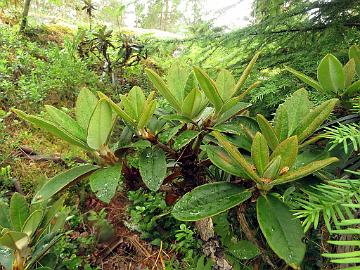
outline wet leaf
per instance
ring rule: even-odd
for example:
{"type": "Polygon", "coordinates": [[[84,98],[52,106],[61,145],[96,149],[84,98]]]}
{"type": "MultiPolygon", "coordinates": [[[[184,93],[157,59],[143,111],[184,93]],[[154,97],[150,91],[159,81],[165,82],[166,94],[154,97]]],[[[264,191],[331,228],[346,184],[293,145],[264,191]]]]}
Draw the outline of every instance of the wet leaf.
{"type": "Polygon", "coordinates": [[[111,131],[113,122],[112,121],[112,110],[110,104],[104,99],[100,99],[91,117],[88,128],[87,143],[92,149],[97,150],[101,148],[107,141],[109,135],[111,131]]]}
{"type": "Polygon", "coordinates": [[[57,193],[61,191],[67,187],[72,184],[81,177],[99,168],[98,166],[90,165],[81,165],[83,166],[76,167],[64,172],[57,175],[44,184],[42,187],[35,195],[32,203],[38,203],[47,200],[57,193]]]}
{"type": "Polygon", "coordinates": [[[110,167],[100,169],[93,173],[91,175],[89,178],[91,190],[94,192],[98,199],[108,204],[114,196],[116,192],[121,176],[121,164],[117,164],[110,167]]]}
{"type": "Polygon", "coordinates": [[[269,245],[275,253],[289,265],[297,269],[298,269],[302,262],[306,251],[306,246],[302,241],[305,236],[301,224],[299,220],[294,217],[286,205],[278,199],[270,194],[266,196],[260,196],[257,201],[257,218],[261,229],[269,245]]]}
{"type": "Polygon", "coordinates": [[[237,185],[225,182],[217,182],[215,183],[205,184],[194,189],[190,192],[184,195],[175,205],[172,211],[172,214],[176,219],[184,221],[194,221],[219,214],[245,201],[251,197],[251,192],[248,191],[237,185]]]}
{"type": "Polygon", "coordinates": [[[338,93],[345,88],[345,76],[342,64],[335,56],[331,54],[327,54],[321,61],[318,67],[317,73],[318,79],[323,89],[334,93],[338,93]]]}
{"type": "Polygon", "coordinates": [[[45,105],[45,108],[47,112],[50,117],[51,121],[55,123],[75,137],[85,142],[86,140],[86,133],[85,131],[77,122],[64,112],[54,107],[49,105],[45,105]]]}
{"type": "Polygon", "coordinates": [[[209,145],[206,148],[207,153],[208,157],[214,165],[228,173],[229,173],[233,175],[247,179],[249,177],[241,167],[237,165],[236,161],[235,161],[228,155],[226,151],[225,151],[220,147],[209,145]]]}
{"type": "Polygon", "coordinates": [[[192,130],[187,130],[183,132],[174,139],[174,148],[175,150],[179,150],[188,144],[200,134],[200,132],[192,130]]]}
{"type": "Polygon", "coordinates": [[[260,252],[258,248],[253,244],[249,241],[245,240],[241,240],[239,241],[234,241],[227,244],[227,247],[225,251],[227,253],[229,253],[236,258],[242,260],[248,260],[253,258],[260,254],[260,252]]]}
{"type": "Polygon", "coordinates": [[[89,90],[87,89],[82,89],[80,91],[76,101],[75,113],[78,124],[85,130],[87,130],[90,119],[98,101],[97,97],[89,90]]]}
{"type": "Polygon", "coordinates": [[[153,191],[157,191],[160,187],[166,175],[167,168],[166,163],[166,159],[165,154],[163,150],[159,148],[147,148],[141,152],[139,162],[139,168],[141,176],[143,181],[149,189],[153,191]]]}

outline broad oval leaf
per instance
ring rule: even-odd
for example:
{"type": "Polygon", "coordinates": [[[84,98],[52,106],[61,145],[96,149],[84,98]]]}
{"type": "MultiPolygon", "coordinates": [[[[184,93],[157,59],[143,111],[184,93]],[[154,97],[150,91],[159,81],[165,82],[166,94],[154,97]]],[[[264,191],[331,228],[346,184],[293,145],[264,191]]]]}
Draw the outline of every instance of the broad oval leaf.
{"type": "Polygon", "coordinates": [[[338,93],[345,88],[345,75],[342,64],[340,62],[335,56],[331,54],[327,54],[321,61],[318,67],[317,73],[318,79],[323,89],[334,93],[338,93]]]}
{"type": "Polygon", "coordinates": [[[79,125],[85,130],[87,130],[90,119],[98,101],[97,97],[88,89],[83,88],[85,89],[80,90],[79,94],[76,101],[75,111],[76,119],[79,125]]]}
{"type": "Polygon", "coordinates": [[[3,228],[10,228],[11,225],[10,224],[9,207],[5,202],[0,201],[0,231],[3,228]]]}
{"type": "Polygon", "coordinates": [[[180,104],[183,102],[185,94],[185,88],[190,72],[185,68],[178,63],[174,62],[171,66],[168,72],[166,80],[167,80],[168,87],[171,92],[175,97],[180,104]]]}
{"type": "Polygon", "coordinates": [[[298,126],[292,135],[297,135],[299,143],[303,142],[303,141],[319,128],[321,124],[325,121],[333,110],[335,106],[338,101],[337,99],[333,99],[326,101],[316,107],[305,117],[303,119],[298,126]]]}
{"type": "Polygon", "coordinates": [[[296,136],[292,136],[281,142],[275,149],[271,155],[271,159],[277,157],[275,156],[280,156],[281,158],[280,167],[281,169],[285,167],[291,168],[294,164],[297,157],[298,151],[298,141],[296,136]]]}
{"type": "Polygon", "coordinates": [[[234,86],[235,86],[235,80],[233,76],[229,71],[225,69],[221,69],[221,70],[218,75],[216,80],[216,84],[219,92],[224,101],[229,99],[230,98],[234,95],[236,90],[234,86]]]}
{"type": "Polygon", "coordinates": [[[91,189],[95,194],[98,199],[108,204],[114,196],[116,192],[119,182],[121,175],[121,164],[117,164],[107,168],[100,169],[91,174],[89,178],[89,181],[91,189]]]}
{"type": "Polygon", "coordinates": [[[259,255],[260,251],[259,250],[254,244],[249,241],[245,240],[239,240],[241,241],[236,241],[227,243],[227,247],[225,250],[226,253],[229,253],[236,258],[242,260],[248,260],[253,258],[258,255],[259,255]]]}
{"type": "Polygon", "coordinates": [[[13,193],[15,194],[11,197],[10,204],[10,213],[9,211],[10,217],[10,221],[13,229],[19,232],[21,231],[24,224],[26,220],[29,216],[29,206],[24,196],[18,193],[13,193]]]}
{"type": "Polygon", "coordinates": [[[90,165],[81,165],[83,166],[76,167],[64,172],[57,175],[44,184],[42,187],[35,195],[32,203],[37,203],[48,200],[50,198],[54,195],[70,185],[81,177],[99,168],[98,166],[90,165]]]}
{"type": "Polygon", "coordinates": [[[206,148],[206,150],[208,157],[213,164],[224,171],[233,175],[247,179],[249,178],[248,176],[243,169],[239,166],[237,166],[237,164],[234,160],[234,159],[229,156],[226,151],[225,151],[220,147],[209,145],[206,148]]]}
{"type": "Polygon", "coordinates": [[[354,45],[352,45],[349,49],[349,59],[354,59],[356,66],[356,72],[359,77],[360,75],[360,48],[358,46],[354,45]]]}
{"type": "Polygon", "coordinates": [[[112,110],[110,104],[104,99],[100,99],[90,119],[89,126],[88,125],[87,143],[92,149],[97,150],[101,148],[107,141],[109,135],[111,131],[113,122],[112,121],[112,110]]]}
{"type": "Polygon", "coordinates": [[[32,212],[25,222],[22,229],[22,232],[26,233],[31,240],[32,235],[35,233],[43,218],[43,211],[39,210],[35,210],[37,211],[32,212]]]}
{"type": "Polygon", "coordinates": [[[179,102],[174,95],[166,85],[165,83],[157,73],[150,69],[145,69],[145,71],[148,77],[154,85],[155,87],[163,96],[177,112],[181,112],[181,107],[179,102]]]}
{"type": "Polygon", "coordinates": [[[266,179],[275,179],[278,175],[280,171],[280,166],[281,160],[282,160],[280,156],[276,156],[275,158],[271,160],[267,167],[266,167],[264,171],[263,176],[266,179]]]}
{"type": "Polygon", "coordinates": [[[184,221],[195,221],[216,215],[229,209],[245,201],[251,197],[251,192],[243,189],[243,188],[237,185],[226,182],[217,182],[215,183],[205,184],[194,189],[190,192],[184,195],[175,205],[172,211],[172,214],[176,219],[184,221]]]}
{"type": "Polygon", "coordinates": [[[266,139],[265,138],[259,131],[255,136],[251,147],[251,156],[255,166],[259,174],[259,175],[263,175],[265,169],[269,162],[269,150],[266,139]]]}
{"type": "Polygon", "coordinates": [[[269,245],[275,253],[293,268],[298,269],[304,257],[306,249],[306,246],[303,242],[304,235],[302,227],[299,220],[294,217],[286,205],[278,199],[270,194],[266,196],[260,196],[257,201],[257,219],[261,229],[269,245]]]}
{"type": "Polygon", "coordinates": [[[166,175],[167,167],[165,154],[163,150],[159,148],[146,148],[141,152],[139,160],[139,168],[141,176],[143,181],[149,189],[153,191],[157,191],[160,187],[166,175]]]}
{"type": "Polygon", "coordinates": [[[178,136],[174,139],[174,148],[175,150],[179,150],[184,147],[199,135],[200,133],[199,131],[191,130],[186,130],[183,132],[178,136]]]}
{"type": "Polygon", "coordinates": [[[194,119],[200,113],[202,109],[204,109],[205,108],[201,107],[202,103],[202,95],[200,91],[196,88],[194,88],[186,97],[182,105],[182,114],[187,117],[191,119],[194,119]]]}
{"type": "Polygon", "coordinates": [[[347,88],[344,93],[346,96],[350,96],[350,97],[358,95],[360,92],[360,80],[356,81],[347,88]]]}
{"type": "Polygon", "coordinates": [[[66,141],[71,144],[78,146],[87,150],[89,150],[89,148],[86,143],[82,141],[65,130],[64,130],[60,128],[55,124],[49,121],[37,116],[29,115],[19,110],[13,109],[14,112],[21,118],[41,128],[62,139],[66,141]]]}
{"type": "Polygon", "coordinates": [[[85,129],[82,128],[77,122],[64,112],[54,107],[49,105],[45,105],[45,108],[48,114],[51,118],[51,121],[56,123],[57,124],[72,135],[85,142],[86,140],[86,134],[85,129]]]}
{"type": "Polygon", "coordinates": [[[355,61],[354,59],[350,59],[343,67],[345,76],[345,86],[346,88],[350,86],[352,83],[356,70],[355,71],[356,67],[355,61]]]}

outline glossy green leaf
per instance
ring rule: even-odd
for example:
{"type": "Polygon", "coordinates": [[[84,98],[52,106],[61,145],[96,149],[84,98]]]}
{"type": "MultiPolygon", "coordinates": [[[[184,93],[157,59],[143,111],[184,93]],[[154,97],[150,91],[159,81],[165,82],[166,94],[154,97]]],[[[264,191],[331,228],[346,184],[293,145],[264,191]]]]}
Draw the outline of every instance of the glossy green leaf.
{"type": "Polygon", "coordinates": [[[189,76],[189,72],[182,66],[178,63],[174,62],[171,66],[168,72],[167,77],[167,81],[168,87],[179,103],[180,105],[184,99],[185,95],[185,87],[189,76]]]}
{"type": "Polygon", "coordinates": [[[349,59],[354,59],[356,67],[356,72],[359,77],[360,75],[360,48],[358,46],[354,45],[349,48],[349,59]]]}
{"type": "Polygon", "coordinates": [[[255,166],[259,175],[263,175],[265,169],[269,162],[269,150],[266,139],[265,138],[260,132],[257,132],[253,140],[253,142],[251,148],[251,156],[255,166]]]}
{"type": "Polygon", "coordinates": [[[221,96],[224,101],[228,100],[229,99],[234,95],[236,90],[235,87],[235,80],[232,74],[228,70],[224,69],[222,69],[219,73],[216,80],[216,85],[221,96]]]}
{"type": "Polygon", "coordinates": [[[105,99],[101,99],[98,103],[89,122],[87,138],[87,143],[92,149],[97,150],[101,148],[106,142],[112,129],[113,122],[112,119],[112,110],[110,105],[105,99]]]}
{"type": "Polygon", "coordinates": [[[49,105],[45,105],[45,108],[47,112],[50,117],[51,121],[57,124],[72,135],[85,142],[86,140],[86,132],[77,122],[64,112],[54,107],[49,105]]]}
{"type": "Polygon", "coordinates": [[[53,220],[56,215],[60,212],[63,207],[65,200],[65,196],[63,196],[61,197],[51,205],[51,207],[47,210],[43,220],[42,226],[46,228],[53,220]]]}
{"type": "Polygon", "coordinates": [[[248,191],[237,185],[226,182],[217,182],[215,183],[205,184],[194,189],[190,192],[184,195],[175,205],[172,211],[172,214],[176,219],[184,221],[195,221],[216,215],[229,209],[245,201],[251,197],[251,192],[248,191]]]}
{"type": "Polygon", "coordinates": [[[295,130],[292,135],[297,135],[299,143],[303,142],[306,138],[313,134],[328,117],[333,110],[335,106],[338,101],[337,99],[332,99],[327,101],[326,101],[316,107],[305,117],[303,119],[295,130]]]}
{"type": "Polygon", "coordinates": [[[128,96],[128,97],[130,101],[135,115],[134,117],[135,119],[139,119],[140,116],[143,110],[144,110],[145,96],[141,88],[137,86],[135,86],[129,91],[128,96]]]}
{"type": "Polygon", "coordinates": [[[346,88],[349,87],[352,83],[356,70],[355,71],[356,67],[355,61],[354,59],[350,59],[344,66],[343,68],[345,76],[345,86],[346,88]]]}
{"type": "Polygon", "coordinates": [[[253,57],[249,63],[246,67],[236,85],[235,86],[234,93],[238,93],[244,84],[245,84],[246,80],[250,74],[250,73],[254,66],[260,54],[260,52],[257,52],[253,57]]]}
{"type": "Polygon", "coordinates": [[[221,147],[210,145],[206,146],[206,150],[208,157],[213,164],[221,169],[226,172],[239,177],[247,179],[248,177],[244,170],[239,166],[237,164],[227,153],[227,152],[222,149],[221,147]]]}
{"type": "Polygon", "coordinates": [[[19,251],[20,252],[25,250],[28,246],[30,241],[28,235],[22,232],[16,231],[8,231],[1,237],[0,238],[0,246],[3,246],[11,249],[15,251],[19,251]]]}
{"type": "Polygon", "coordinates": [[[98,199],[108,204],[114,196],[116,192],[121,176],[121,164],[117,164],[110,167],[100,169],[91,174],[89,178],[89,181],[91,189],[95,194],[98,199]]]}
{"type": "Polygon", "coordinates": [[[140,129],[144,128],[149,122],[155,111],[156,107],[156,100],[152,100],[154,99],[155,92],[151,92],[146,100],[143,105],[143,110],[138,122],[137,128],[140,129]]]}
{"type": "Polygon", "coordinates": [[[0,232],[2,228],[10,228],[11,224],[10,226],[9,207],[9,206],[4,202],[0,201],[0,232]]]}
{"type": "Polygon", "coordinates": [[[312,87],[313,88],[320,92],[324,92],[325,91],[322,87],[317,81],[306,75],[289,67],[285,66],[285,69],[293,74],[305,83],[312,87]]]}
{"type": "Polygon", "coordinates": [[[75,112],[76,119],[79,125],[85,130],[87,130],[90,119],[98,101],[97,97],[89,90],[84,88],[80,90],[79,94],[76,101],[75,112]]]}
{"type": "Polygon", "coordinates": [[[225,137],[218,132],[215,131],[211,133],[215,136],[219,143],[236,162],[239,166],[243,168],[243,169],[249,177],[253,180],[258,183],[262,183],[261,179],[256,173],[253,169],[252,165],[247,161],[234,145],[233,145],[226,140],[225,137]]]}
{"type": "Polygon", "coordinates": [[[169,89],[166,85],[164,81],[162,80],[158,74],[150,69],[145,69],[145,71],[148,77],[154,85],[155,87],[160,93],[170,104],[177,112],[181,112],[181,106],[180,104],[174,95],[169,89]]]}
{"type": "Polygon", "coordinates": [[[280,166],[282,159],[280,156],[276,156],[276,157],[272,159],[266,168],[264,169],[263,178],[268,179],[274,179],[279,175],[280,171],[280,166]]]}
{"type": "Polygon", "coordinates": [[[290,97],[285,100],[285,102],[278,107],[274,120],[275,130],[281,130],[281,132],[276,131],[277,134],[283,133],[285,133],[285,129],[287,129],[288,133],[285,138],[284,134],[283,134],[279,141],[281,141],[288,137],[292,135],[294,131],[302,120],[309,114],[312,104],[309,100],[308,96],[308,92],[303,88],[293,93],[290,97]],[[282,119],[284,116],[280,114],[282,114],[285,108],[287,116],[288,117],[287,122],[288,123],[286,127],[282,127],[281,125],[286,123],[286,120],[282,119]]]}
{"type": "Polygon", "coordinates": [[[179,150],[184,147],[188,144],[200,134],[200,132],[199,131],[191,130],[186,130],[183,132],[174,139],[174,148],[175,150],[179,150]]]}
{"type": "Polygon", "coordinates": [[[12,228],[13,229],[20,232],[26,220],[29,216],[29,206],[27,202],[26,203],[26,198],[22,195],[18,193],[14,193],[10,201],[10,213],[9,211],[10,216],[10,220],[12,228]]]}
{"type": "Polygon", "coordinates": [[[39,210],[35,210],[37,211],[32,212],[28,218],[26,220],[23,226],[21,231],[27,234],[30,239],[31,239],[32,235],[35,233],[41,222],[43,218],[43,211],[39,210]]]}
{"type": "Polygon", "coordinates": [[[281,158],[280,169],[284,168],[285,167],[291,168],[294,164],[298,154],[298,141],[296,136],[292,136],[281,142],[275,149],[271,155],[271,159],[275,158],[276,156],[280,156],[281,158]]]}
{"type": "Polygon", "coordinates": [[[131,126],[136,126],[135,119],[134,119],[123,110],[120,106],[115,103],[108,97],[102,93],[100,92],[98,92],[98,96],[99,95],[101,99],[105,99],[110,105],[116,114],[126,122],[129,124],[133,125],[131,126]]]}
{"type": "Polygon", "coordinates": [[[281,176],[272,182],[273,185],[277,185],[282,184],[300,179],[317,171],[333,163],[338,161],[338,159],[334,157],[333,157],[322,160],[314,161],[309,164],[308,164],[293,171],[289,171],[289,172],[281,176]]]}
{"type": "Polygon", "coordinates": [[[4,267],[5,270],[10,270],[14,269],[12,267],[14,259],[14,253],[11,249],[4,247],[0,246],[0,266],[4,267]]]}
{"type": "Polygon", "coordinates": [[[278,199],[270,194],[266,196],[260,196],[257,201],[257,218],[262,232],[266,238],[267,242],[274,252],[290,266],[296,269],[299,269],[304,257],[306,249],[306,246],[303,241],[305,237],[300,221],[294,217],[286,205],[278,199]]]}
{"type": "Polygon", "coordinates": [[[324,90],[333,92],[334,93],[338,93],[345,88],[345,74],[341,63],[335,56],[331,54],[327,54],[321,61],[318,67],[317,74],[318,79],[321,85],[324,90]]]}
{"type": "Polygon", "coordinates": [[[83,148],[87,150],[89,149],[89,148],[86,143],[77,138],[66,131],[60,128],[55,124],[49,121],[36,116],[30,115],[27,114],[19,110],[14,109],[13,111],[21,118],[41,128],[62,139],[69,143],[83,148]]]}
{"type": "Polygon", "coordinates": [[[226,248],[224,252],[229,253],[236,258],[242,260],[248,260],[253,258],[260,254],[259,250],[254,244],[249,241],[245,240],[239,240],[241,241],[236,241],[228,243],[226,248]]]}
{"type": "Polygon", "coordinates": [[[232,101],[238,100],[240,98],[234,98],[230,100],[229,99],[229,103],[225,103],[218,115],[220,116],[216,121],[217,124],[220,124],[226,121],[236,115],[244,111],[252,105],[253,104],[242,102],[237,101],[233,106],[229,107],[230,108],[226,110],[225,107],[232,101]]]}
{"type": "Polygon", "coordinates": [[[345,90],[344,94],[351,97],[354,96],[359,95],[360,91],[360,80],[356,81],[352,84],[345,90]]]}
{"type": "Polygon", "coordinates": [[[42,187],[35,195],[32,203],[37,203],[48,200],[50,198],[54,195],[61,191],[72,184],[80,178],[85,176],[89,173],[99,168],[98,166],[90,165],[83,165],[71,169],[57,175],[44,184],[42,187]]]}
{"type": "Polygon", "coordinates": [[[289,129],[289,119],[288,112],[284,104],[280,104],[277,109],[274,120],[274,129],[277,136],[280,142],[284,140],[288,137],[289,129]]]}
{"type": "Polygon", "coordinates": [[[163,150],[159,148],[146,148],[141,152],[139,160],[139,168],[141,177],[143,181],[149,189],[153,191],[157,191],[160,187],[166,175],[167,167],[165,154],[163,150]]]}
{"type": "Polygon", "coordinates": [[[194,88],[186,97],[183,102],[181,110],[182,110],[182,114],[191,119],[194,119],[201,111],[205,107],[202,107],[202,100],[203,100],[201,92],[198,89],[194,88]]]}
{"type": "Polygon", "coordinates": [[[271,150],[274,150],[277,146],[279,143],[276,133],[273,127],[265,118],[265,117],[260,114],[257,114],[256,118],[260,128],[262,134],[265,138],[271,150]]]}
{"type": "Polygon", "coordinates": [[[214,105],[216,111],[219,112],[224,103],[220,95],[215,82],[210,78],[206,72],[201,69],[197,67],[193,68],[196,78],[209,101],[214,105]]]}
{"type": "Polygon", "coordinates": [[[168,143],[179,131],[183,126],[183,124],[179,124],[179,125],[166,129],[165,131],[159,134],[159,140],[164,143],[168,143]]]}

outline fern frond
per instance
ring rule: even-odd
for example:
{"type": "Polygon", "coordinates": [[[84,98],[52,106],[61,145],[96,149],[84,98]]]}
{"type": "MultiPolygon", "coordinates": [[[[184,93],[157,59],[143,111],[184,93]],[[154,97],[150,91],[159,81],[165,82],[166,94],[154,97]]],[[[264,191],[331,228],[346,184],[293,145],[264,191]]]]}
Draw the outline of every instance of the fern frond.
{"type": "Polygon", "coordinates": [[[353,145],[355,151],[358,151],[360,148],[360,124],[352,123],[353,124],[348,124],[344,125],[340,123],[338,127],[325,127],[326,133],[324,133],[321,137],[329,139],[331,145],[330,150],[331,150],[340,144],[343,144],[344,149],[345,153],[348,153],[348,149],[349,143],[353,145]]]}
{"type": "Polygon", "coordinates": [[[296,192],[293,196],[292,208],[294,209],[294,215],[301,220],[305,232],[312,226],[316,229],[322,216],[329,233],[337,233],[336,230],[340,230],[341,226],[348,225],[352,222],[356,223],[360,220],[355,220],[357,210],[360,206],[360,179],[356,180],[344,179],[336,179],[338,180],[327,181],[323,183],[306,187],[300,189],[300,192],[296,192]],[[334,224],[336,228],[332,228],[334,224]]]}

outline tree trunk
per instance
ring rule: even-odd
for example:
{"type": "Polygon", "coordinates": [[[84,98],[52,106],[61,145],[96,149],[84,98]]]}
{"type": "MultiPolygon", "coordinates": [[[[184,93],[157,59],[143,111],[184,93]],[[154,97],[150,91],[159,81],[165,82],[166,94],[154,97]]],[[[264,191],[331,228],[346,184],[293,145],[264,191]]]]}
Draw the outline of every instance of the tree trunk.
{"type": "Polygon", "coordinates": [[[214,237],[215,235],[212,219],[210,218],[206,218],[195,222],[195,227],[200,237],[203,242],[203,246],[202,247],[203,251],[206,256],[211,258],[215,265],[212,269],[221,270],[232,270],[233,268],[226,259],[224,254],[221,249],[219,241],[214,237]]]}
{"type": "Polygon", "coordinates": [[[24,31],[27,25],[28,13],[29,13],[30,5],[31,0],[25,0],[23,12],[22,17],[21,25],[20,26],[20,30],[18,31],[22,32],[24,31]]]}

